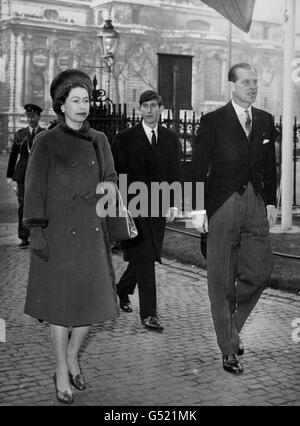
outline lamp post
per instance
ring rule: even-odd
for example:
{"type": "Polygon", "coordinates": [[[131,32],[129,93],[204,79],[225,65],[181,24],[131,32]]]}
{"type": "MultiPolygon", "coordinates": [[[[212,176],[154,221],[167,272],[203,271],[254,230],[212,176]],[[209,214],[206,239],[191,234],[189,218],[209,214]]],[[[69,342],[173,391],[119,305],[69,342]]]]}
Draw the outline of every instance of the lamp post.
{"type": "Polygon", "coordinates": [[[120,37],[119,33],[115,30],[111,19],[107,19],[103,27],[97,35],[97,39],[98,38],[101,55],[105,62],[108,72],[108,86],[107,95],[110,99],[111,81],[111,75],[113,67],[115,60],[115,53],[120,37]]]}

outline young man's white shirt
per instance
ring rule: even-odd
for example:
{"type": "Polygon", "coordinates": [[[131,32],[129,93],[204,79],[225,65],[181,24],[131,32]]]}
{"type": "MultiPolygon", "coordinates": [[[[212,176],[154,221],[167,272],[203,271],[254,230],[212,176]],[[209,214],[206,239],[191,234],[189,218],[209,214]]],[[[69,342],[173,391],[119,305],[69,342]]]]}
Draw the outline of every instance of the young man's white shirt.
{"type": "Polygon", "coordinates": [[[142,124],[143,128],[145,132],[150,143],[151,145],[152,143],[152,135],[153,135],[152,131],[154,131],[156,138],[157,141],[158,137],[158,124],[155,125],[157,126],[153,129],[146,124],[143,119],[142,124]]]}

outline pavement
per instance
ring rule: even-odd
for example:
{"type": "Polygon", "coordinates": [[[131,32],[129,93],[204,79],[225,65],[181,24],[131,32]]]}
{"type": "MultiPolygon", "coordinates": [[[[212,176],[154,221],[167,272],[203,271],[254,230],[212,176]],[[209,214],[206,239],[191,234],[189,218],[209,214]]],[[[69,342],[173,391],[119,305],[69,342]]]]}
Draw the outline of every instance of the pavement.
{"type": "MultiPolygon", "coordinates": [[[[164,259],[162,265],[157,265],[157,287],[159,316],[165,328],[162,334],[144,329],[139,322],[137,290],[132,298],[134,311],[129,314],[122,312],[117,320],[93,326],[80,354],[80,365],[87,384],[85,392],[74,391],[74,406],[94,406],[109,407],[126,406],[168,407],[235,406],[300,406],[300,295],[267,289],[249,318],[242,333],[246,354],[242,357],[245,373],[239,376],[233,376],[223,370],[212,323],[206,284],[206,272],[201,269],[164,259]]],[[[56,399],[52,377],[55,365],[48,324],[42,324],[23,313],[29,263],[29,250],[17,248],[16,198],[14,192],[3,184],[3,170],[0,169],[0,276],[0,406],[52,406],[61,405],[56,399]]],[[[117,278],[126,267],[119,252],[114,252],[113,257],[117,278]]]]}
{"type": "MultiPolygon", "coordinates": [[[[300,405],[300,331],[292,326],[292,321],[300,323],[300,299],[298,295],[268,289],[263,294],[258,304],[245,325],[242,335],[245,347],[243,362],[245,370],[243,375],[235,377],[223,371],[211,319],[206,286],[206,273],[202,270],[166,260],[157,267],[157,283],[159,314],[165,329],[162,334],[143,329],[139,321],[137,292],[132,298],[134,311],[129,314],[122,312],[116,321],[93,326],[80,356],[81,367],[88,387],[84,392],[74,391],[75,406],[184,406],[225,405],[235,406],[246,405],[300,405]]],[[[0,317],[6,322],[6,341],[0,342],[0,405],[18,405],[51,406],[57,405],[52,377],[55,368],[48,323],[41,324],[23,313],[30,250],[17,248],[16,223],[0,223],[0,253],[1,257],[0,278],[0,317]]],[[[120,253],[114,253],[114,261],[117,277],[125,267],[120,253]]]]}

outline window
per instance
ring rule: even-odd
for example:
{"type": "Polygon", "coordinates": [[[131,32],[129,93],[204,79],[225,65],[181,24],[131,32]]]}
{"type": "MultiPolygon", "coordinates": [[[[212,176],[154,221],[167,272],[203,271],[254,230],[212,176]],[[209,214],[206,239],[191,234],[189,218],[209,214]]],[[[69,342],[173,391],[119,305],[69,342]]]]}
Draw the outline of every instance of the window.
{"type": "Polygon", "coordinates": [[[103,12],[104,11],[100,10],[98,12],[97,22],[99,26],[103,26],[104,20],[103,16],[103,12]]]}
{"type": "Polygon", "coordinates": [[[57,10],[51,9],[46,9],[44,12],[44,14],[45,18],[50,20],[54,20],[58,19],[59,15],[57,10]]]}
{"type": "Polygon", "coordinates": [[[263,28],[263,38],[264,40],[268,40],[269,39],[269,35],[270,25],[271,24],[265,23],[262,24],[263,28]]]}
{"type": "Polygon", "coordinates": [[[199,20],[194,20],[187,22],[185,26],[186,28],[187,29],[200,31],[204,31],[209,32],[210,30],[210,24],[207,22],[199,20]]]}
{"type": "Polygon", "coordinates": [[[253,22],[251,26],[250,34],[252,39],[260,40],[263,39],[264,35],[264,33],[263,24],[260,22],[253,22]]]}
{"type": "Polygon", "coordinates": [[[281,25],[274,24],[270,27],[269,32],[269,38],[274,42],[282,42],[283,36],[283,30],[281,25]]]}
{"type": "Polygon", "coordinates": [[[206,58],[205,77],[205,99],[208,101],[221,101],[223,96],[222,95],[222,62],[220,58],[216,57],[206,58]]]}
{"type": "Polygon", "coordinates": [[[63,49],[69,49],[71,46],[71,40],[69,39],[60,39],[59,42],[59,47],[63,49]]]}
{"type": "Polygon", "coordinates": [[[142,7],[140,6],[132,6],[132,23],[134,24],[138,24],[139,22],[140,13],[142,9],[142,7]]]}
{"type": "Polygon", "coordinates": [[[32,80],[32,94],[31,98],[32,102],[33,103],[40,106],[40,107],[44,108],[44,89],[45,83],[44,78],[42,74],[34,74],[32,80]]]}
{"type": "Polygon", "coordinates": [[[137,101],[137,89],[133,89],[132,92],[132,101],[135,102],[137,101]]]}
{"type": "Polygon", "coordinates": [[[35,46],[47,46],[47,37],[39,35],[35,35],[33,38],[33,42],[35,46]]]}

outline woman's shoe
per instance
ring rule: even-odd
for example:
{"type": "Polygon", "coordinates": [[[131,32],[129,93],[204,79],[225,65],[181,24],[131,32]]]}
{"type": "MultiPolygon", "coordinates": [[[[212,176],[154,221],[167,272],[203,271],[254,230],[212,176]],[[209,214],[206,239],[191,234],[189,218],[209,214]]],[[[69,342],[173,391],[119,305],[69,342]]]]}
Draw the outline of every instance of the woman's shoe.
{"type": "Polygon", "coordinates": [[[69,376],[71,384],[77,389],[82,391],[85,390],[85,383],[82,375],[81,374],[73,375],[69,372],[69,376]]]}
{"type": "Polygon", "coordinates": [[[73,402],[73,398],[72,393],[68,390],[67,390],[63,392],[58,390],[57,386],[56,373],[55,373],[53,377],[54,382],[56,391],[56,397],[58,401],[69,405],[73,402]]]}

